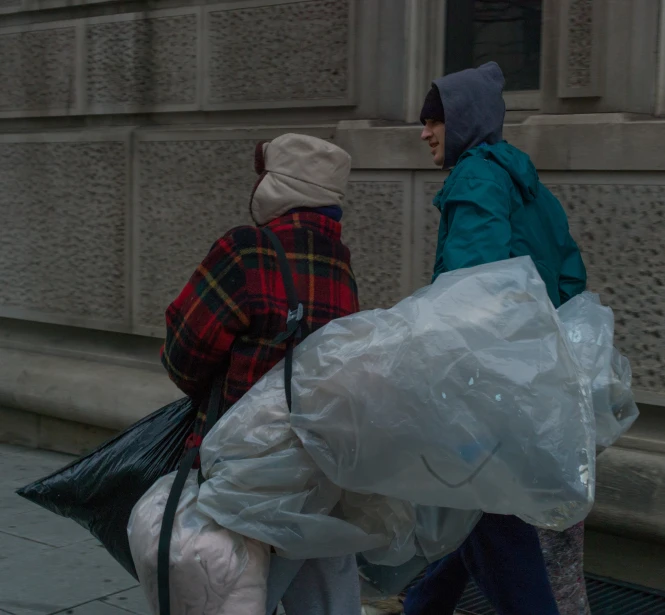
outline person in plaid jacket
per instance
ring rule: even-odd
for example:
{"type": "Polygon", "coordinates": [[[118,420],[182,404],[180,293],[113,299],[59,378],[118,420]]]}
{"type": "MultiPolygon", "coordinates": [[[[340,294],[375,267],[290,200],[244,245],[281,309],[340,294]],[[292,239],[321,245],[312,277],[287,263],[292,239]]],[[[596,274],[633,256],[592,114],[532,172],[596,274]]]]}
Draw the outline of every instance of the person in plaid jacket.
{"type": "MultiPolygon", "coordinates": [[[[217,241],[166,313],[167,334],[162,353],[162,362],[173,382],[197,402],[205,397],[214,379],[222,376],[224,382],[222,412],[230,408],[267,372],[285,356],[287,344],[276,344],[272,341],[286,329],[288,309],[286,293],[275,250],[260,228],[266,225],[277,235],[285,250],[304,311],[303,327],[307,335],[335,319],[359,310],[357,287],[351,266],[349,249],[341,242],[342,203],[350,169],[350,156],[340,148],[326,141],[306,135],[286,134],[271,141],[258,144],[255,151],[255,167],[258,177],[250,201],[250,212],[256,225],[232,229],[217,241]]],[[[273,558],[268,601],[270,611],[281,597],[287,615],[314,615],[318,613],[352,615],[360,613],[360,592],[355,557],[307,561],[299,569],[292,563],[273,558]]],[[[199,445],[204,414],[199,414],[197,427],[187,443],[188,449],[199,445]]]]}

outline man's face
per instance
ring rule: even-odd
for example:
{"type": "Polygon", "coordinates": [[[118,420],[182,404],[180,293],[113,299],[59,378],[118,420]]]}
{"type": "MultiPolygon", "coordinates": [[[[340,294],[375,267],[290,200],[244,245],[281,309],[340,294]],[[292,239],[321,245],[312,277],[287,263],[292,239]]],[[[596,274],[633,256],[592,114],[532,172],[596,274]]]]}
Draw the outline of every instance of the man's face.
{"type": "Polygon", "coordinates": [[[445,147],[445,125],[443,122],[434,120],[426,120],[421,136],[422,140],[427,142],[431,150],[434,164],[438,167],[443,167],[445,160],[444,145],[445,147]]]}

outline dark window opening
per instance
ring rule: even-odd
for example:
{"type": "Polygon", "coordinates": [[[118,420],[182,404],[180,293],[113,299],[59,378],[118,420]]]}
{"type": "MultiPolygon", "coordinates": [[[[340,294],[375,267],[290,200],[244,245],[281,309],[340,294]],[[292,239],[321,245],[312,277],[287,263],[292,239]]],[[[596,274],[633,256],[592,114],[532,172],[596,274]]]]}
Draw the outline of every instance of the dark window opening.
{"type": "Polygon", "coordinates": [[[445,67],[446,74],[478,66],[489,61],[496,61],[504,71],[507,91],[538,90],[540,86],[541,31],[542,27],[542,0],[447,0],[445,67]]]}

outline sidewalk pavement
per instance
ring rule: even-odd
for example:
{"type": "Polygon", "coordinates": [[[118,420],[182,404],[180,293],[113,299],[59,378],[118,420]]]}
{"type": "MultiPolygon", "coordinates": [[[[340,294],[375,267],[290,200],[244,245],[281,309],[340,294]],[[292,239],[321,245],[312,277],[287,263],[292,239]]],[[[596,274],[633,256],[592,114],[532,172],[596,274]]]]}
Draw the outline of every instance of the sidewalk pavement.
{"type": "Polygon", "coordinates": [[[85,530],[72,521],[57,516],[17,496],[15,490],[62,467],[71,460],[70,456],[4,445],[0,445],[0,615],[48,615],[59,613],[70,615],[151,615],[142,593],[135,580],[116,563],[99,543],[85,530]]]}
{"type": "MultiPolygon", "coordinates": [[[[140,587],[89,533],[74,522],[60,517],[15,495],[17,489],[49,474],[71,462],[72,456],[0,444],[0,615],[151,615],[140,587]]],[[[368,609],[368,613],[380,615],[381,611],[368,609]]]]}

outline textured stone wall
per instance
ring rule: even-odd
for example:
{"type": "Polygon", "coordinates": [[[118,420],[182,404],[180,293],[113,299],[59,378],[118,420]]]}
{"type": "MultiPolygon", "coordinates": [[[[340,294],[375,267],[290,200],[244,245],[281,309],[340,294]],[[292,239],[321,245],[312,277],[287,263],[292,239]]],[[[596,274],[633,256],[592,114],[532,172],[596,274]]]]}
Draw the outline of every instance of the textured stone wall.
{"type": "Polygon", "coordinates": [[[662,248],[665,223],[665,185],[621,184],[621,178],[608,178],[606,184],[585,184],[581,178],[580,183],[551,185],[551,189],[560,199],[568,211],[572,231],[581,248],[588,271],[590,289],[601,294],[602,301],[612,307],[615,313],[617,346],[631,358],[635,387],[656,392],[665,392],[665,374],[662,369],[665,362],[665,254],[662,248]]]}
{"type": "MultiPolygon", "coordinates": [[[[208,112],[256,110],[256,119],[248,125],[276,123],[263,114],[273,109],[342,106],[353,112],[354,74],[355,0],[154,1],[143,11],[140,2],[117,0],[0,0],[0,212],[3,222],[0,229],[0,315],[161,336],[164,311],[214,240],[231,227],[248,221],[247,204],[254,178],[251,162],[255,140],[277,136],[287,129],[247,131],[244,137],[231,137],[222,130],[196,134],[87,129],[85,124],[104,125],[108,119],[94,116],[116,116],[110,124],[144,125],[145,114],[161,113],[169,124],[187,123],[194,117],[207,124],[208,112]],[[82,127],[63,131],[63,116],[78,116],[65,125],[82,127]],[[13,119],[20,118],[20,127],[14,129],[13,119]]],[[[332,128],[314,130],[316,135],[331,137],[332,128]]]]}
{"type": "Polygon", "coordinates": [[[127,297],[128,253],[128,136],[120,132],[116,134],[83,136],[66,134],[0,136],[0,208],[2,220],[0,227],[0,315],[103,328],[127,330],[129,326],[127,297]]]}
{"type": "Polygon", "coordinates": [[[101,113],[154,110],[196,110],[198,103],[198,84],[199,63],[198,42],[199,16],[196,8],[182,11],[167,11],[150,14],[134,14],[106,17],[90,20],[85,25],[85,76],[86,108],[88,112],[101,113]]]}
{"type": "Polygon", "coordinates": [[[558,76],[558,97],[563,99],[594,98],[603,96],[604,79],[603,72],[606,53],[603,47],[607,38],[607,4],[602,0],[562,0],[556,4],[560,22],[558,55],[559,59],[558,76]]]}
{"type": "Polygon", "coordinates": [[[593,0],[575,0],[570,3],[565,26],[569,34],[569,43],[566,52],[566,87],[571,88],[583,88],[591,85],[592,75],[593,25],[593,0]]]}
{"type": "Polygon", "coordinates": [[[349,62],[349,45],[352,32],[349,17],[349,0],[312,0],[286,4],[268,3],[264,6],[249,6],[245,8],[219,6],[207,8],[205,23],[207,68],[206,73],[206,108],[225,108],[247,103],[262,105],[281,104],[321,104],[334,101],[342,102],[351,96],[351,66],[349,62]]]}
{"type": "Polygon", "coordinates": [[[5,27],[0,22],[0,81],[0,117],[26,117],[218,110],[268,109],[288,107],[354,106],[354,0],[265,0],[230,3],[181,3],[183,7],[139,12],[121,12],[128,3],[118,2],[118,13],[89,17],[74,8],[62,13],[42,13],[37,9],[101,4],[93,0],[73,2],[66,0],[26,0],[25,4],[0,0],[0,15],[23,8],[31,10],[26,15],[42,23],[5,27]],[[53,22],[53,15],[69,17],[53,22]]]}
{"type": "Polygon", "coordinates": [[[76,36],[77,26],[70,22],[56,22],[21,28],[0,29],[0,107],[0,117],[5,116],[67,114],[76,110],[80,102],[77,97],[76,84],[76,65],[77,59],[76,36]]]}
{"type": "MultiPolygon", "coordinates": [[[[254,181],[253,152],[257,139],[274,137],[286,129],[267,131],[146,131],[132,136],[127,131],[81,134],[10,136],[0,142],[0,186],[7,223],[0,230],[0,315],[162,336],[164,312],[217,238],[234,226],[249,223],[248,201],[254,181]]],[[[344,240],[351,248],[364,308],[389,307],[412,290],[412,174],[405,172],[354,173],[349,185],[344,217],[344,240]]],[[[327,136],[321,129],[313,131],[319,136],[327,136]]]]}
{"type": "Polygon", "coordinates": [[[253,152],[255,141],[249,139],[199,140],[184,135],[167,141],[144,140],[138,144],[137,159],[135,215],[137,251],[135,278],[137,283],[135,302],[136,324],[139,330],[158,335],[163,334],[165,308],[177,295],[216,239],[233,227],[251,222],[248,209],[249,197],[256,178],[253,169],[253,152]]]}
{"type": "Polygon", "coordinates": [[[412,214],[412,205],[410,195],[410,173],[375,173],[373,174],[353,174],[348,188],[345,209],[343,239],[351,251],[353,268],[358,282],[361,307],[365,309],[390,307],[410,292],[411,280],[410,264],[411,258],[410,225],[412,214]]]}
{"type": "Polygon", "coordinates": [[[416,238],[416,244],[420,244],[421,248],[419,253],[418,272],[418,286],[424,286],[430,284],[432,277],[435,261],[438,233],[440,218],[440,212],[433,205],[434,197],[441,188],[444,179],[442,175],[440,181],[429,181],[425,182],[422,188],[423,200],[421,207],[422,222],[416,238]]]}

